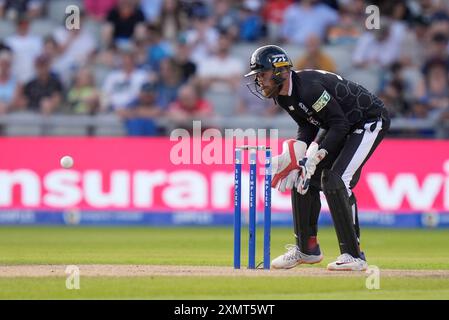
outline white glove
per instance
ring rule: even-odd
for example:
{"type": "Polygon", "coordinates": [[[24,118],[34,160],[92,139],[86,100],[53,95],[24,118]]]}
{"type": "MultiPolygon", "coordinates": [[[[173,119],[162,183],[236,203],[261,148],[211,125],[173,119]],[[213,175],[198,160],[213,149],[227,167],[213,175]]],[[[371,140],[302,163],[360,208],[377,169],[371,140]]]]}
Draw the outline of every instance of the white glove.
{"type": "Polygon", "coordinates": [[[282,192],[286,190],[291,190],[294,186],[299,174],[300,168],[297,161],[305,156],[307,145],[302,141],[290,139],[283,142],[283,149],[281,154],[272,158],[271,168],[272,170],[272,188],[275,188],[282,192]]]}
{"type": "Polygon", "coordinates": [[[305,157],[299,161],[299,165],[301,169],[296,182],[295,183],[298,193],[303,195],[307,193],[312,175],[315,173],[316,167],[328,153],[325,149],[318,149],[318,144],[312,142],[308,149],[306,153],[306,157],[305,157]]]}

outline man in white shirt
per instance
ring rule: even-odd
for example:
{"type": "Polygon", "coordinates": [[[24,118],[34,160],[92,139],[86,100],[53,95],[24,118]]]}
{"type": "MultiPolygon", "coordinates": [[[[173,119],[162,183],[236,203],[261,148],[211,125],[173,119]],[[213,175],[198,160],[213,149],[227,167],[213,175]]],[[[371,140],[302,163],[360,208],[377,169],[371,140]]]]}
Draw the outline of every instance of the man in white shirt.
{"type": "Polygon", "coordinates": [[[121,55],[121,69],[113,71],[106,77],[102,91],[103,99],[103,109],[110,111],[116,111],[125,108],[135,100],[136,100],[143,84],[149,81],[148,73],[135,67],[135,54],[131,51],[123,51],[121,55]]]}
{"type": "Polygon", "coordinates": [[[327,29],[332,25],[338,23],[339,18],[337,12],[325,4],[317,4],[317,0],[302,0],[298,3],[294,3],[289,6],[284,13],[282,27],[282,38],[286,41],[293,44],[303,45],[310,36],[310,35],[315,34],[322,40],[324,39],[327,29]]]}
{"type": "Polygon", "coordinates": [[[80,68],[87,62],[91,54],[93,53],[97,46],[96,40],[90,29],[83,25],[84,21],[84,17],[82,17],[81,24],[83,27],[79,29],[68,30],[64,27],[61,27],[54,32],[53,36],[59,46],[59,49],[61,53],[53,63],[54,71],[57,72],[62,80],[67,83],[72,80],[71,77],[73,70],[80,68]]]}
{"type": "Polygon", "coordinates": [[[198,66],[198,75],[203,89],[216,92],[235,92],[240,84],[240,77],[244,70],[242,61],[230,55],[231,41],[230,37],[227,33],[222,33],[219,39],[217,51],[215,55],[201,61],[198,66]]]}
{"type": "Polygon", "coordinates": [[[25,17],[20,17],[17,22],[17,30],[15,34],[6,38],[5,42],[12,50],[14,54],[13,73],[20,82],[24,83],[32,79],[35,74],[34,63],[35,59],[41,54],[43,47],[43,42],[41,38],[30,34],[29,31],[29,27],[30,21],[25,17]]]}

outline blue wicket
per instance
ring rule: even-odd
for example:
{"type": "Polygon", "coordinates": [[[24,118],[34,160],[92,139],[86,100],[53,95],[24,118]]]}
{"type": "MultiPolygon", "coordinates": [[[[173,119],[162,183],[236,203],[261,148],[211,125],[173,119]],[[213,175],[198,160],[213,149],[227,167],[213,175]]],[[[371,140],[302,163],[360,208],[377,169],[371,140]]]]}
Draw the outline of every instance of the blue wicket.
{"type": "Polygon", "coordinates": [[[265,156],[265,169],[264,192],[264,269],[270,269],[270,250],[271,244],[270,246],[271,238],[271,176],[271,149],[266,149],[265,156]]]}
{"type": "Polygon", "coordinates": [[[249,188],[249,247],[248,268],[253,269],[256,267],[255,262],[256,236],[256,203],[257,199],[256,186],[257,169],[256,165],[257,161],[257,150],[253,149],[249,149],[250,165],[249,188]]]}
{"type": "Polygon", "coordinates": [[[270,249],[271,227],[271,148],[263,146],[243,146],[235,148],[234,194],[234,269],[240,269],[241,261],[241,201],[242,167],[242,152],[249,149],[249,222],[249,239],[248,262],[248,269],[256,269],[256,227],[257,223],[256,218],[257,212],[256,208],[257,200],[257,150],[265,150],[265,163],[264,196],[264,236],[263,265],[264,269],[270,269],[270,249]]]}
{"type": "Polygon", "coordinates": [[[242,149],[235,149],[235,159],[234,192],[234,269],[240,269],[241,245],[241,175],[242,149]]]}

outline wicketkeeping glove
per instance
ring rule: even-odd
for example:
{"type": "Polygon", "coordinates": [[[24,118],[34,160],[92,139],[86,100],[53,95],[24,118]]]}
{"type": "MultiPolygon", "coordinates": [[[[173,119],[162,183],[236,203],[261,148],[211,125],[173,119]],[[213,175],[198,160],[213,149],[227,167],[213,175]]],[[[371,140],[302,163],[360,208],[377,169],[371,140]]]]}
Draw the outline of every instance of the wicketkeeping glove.
{"type": "Polygon", "coordinates": [[[296,186],[298,192],[303,195],[307,193],[312,175],[315,173],[316,167],[328,153],[325,149],[318,149],[318,144],[312,142],[307,151],[306,156],[299,161],[299,165],[301,169],[299,173],[298,177],[295,183],[295,188],[296,186]]]}
{"type": "Polygon", "coordinates": [[[290,139],[283,142],[283,150],[281,154],[272,158],[272,182],[271,186],[282,192],[286,190],[290,190],[294,187],[299,175],[300,167],[298,164],[298,160],[303,158],[306,152],[307,146],[304,142],[297,140],[290,139]]]}

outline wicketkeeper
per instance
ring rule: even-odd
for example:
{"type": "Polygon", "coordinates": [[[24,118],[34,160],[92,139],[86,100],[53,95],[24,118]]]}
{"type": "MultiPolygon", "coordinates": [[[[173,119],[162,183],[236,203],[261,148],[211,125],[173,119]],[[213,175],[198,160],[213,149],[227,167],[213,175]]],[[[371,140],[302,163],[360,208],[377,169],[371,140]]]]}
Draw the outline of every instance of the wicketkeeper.
{"type": "Polygon", "coordinates": [[[336,74],[320,70],[308,70],[292,71],[292,61],[281,47],[271,45],[258,48],[251,56],[250,65],[251,72],[244,76],[255,78],[248,86],[253,93],[262,99],[271,98],[293,118],[299,126],[296,140],[288,140],[284,142],[282,154],[273,158],[272,165],[273,175],[272,186],[282,191],[291,190],[294,230],[296,238],[296,245],[287,245],[287,252],[272,261],[272,268],[289,269],[301,264],[313,264],[321,262],[323,258],[317,238],[317,224],[321,207],[319,191],[323,191],[328,203],[338,239],[341,255],[326,267],[330,270],[366,270],[367,266],[366,258],[360,247],[360,230],[358,221],[357,204],[353,189],[357,183],[363,166],[382,140],[390,126],[389,116],[381,100],[363,87],[336,74]]]}

